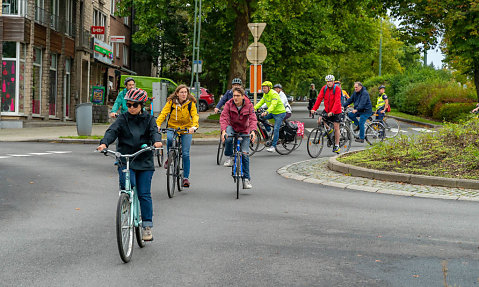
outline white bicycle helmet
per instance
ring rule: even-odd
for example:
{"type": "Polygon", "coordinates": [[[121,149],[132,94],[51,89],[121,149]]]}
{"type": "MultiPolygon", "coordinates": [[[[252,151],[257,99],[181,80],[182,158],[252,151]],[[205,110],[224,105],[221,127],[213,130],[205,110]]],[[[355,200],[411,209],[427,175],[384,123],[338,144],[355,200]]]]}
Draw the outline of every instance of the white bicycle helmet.
{"type": "Polygon", "coordinates": [[[325,81],[329,82],[330,81],[334,81],[335,79],[334,75],[328,75],[325,77],[325,81]]]}

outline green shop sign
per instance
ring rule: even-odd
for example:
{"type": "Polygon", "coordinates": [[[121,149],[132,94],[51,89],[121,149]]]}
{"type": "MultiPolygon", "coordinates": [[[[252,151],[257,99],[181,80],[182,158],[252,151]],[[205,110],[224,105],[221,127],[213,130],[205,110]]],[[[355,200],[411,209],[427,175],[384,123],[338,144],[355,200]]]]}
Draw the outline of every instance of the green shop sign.
{"type": "Polygon", "coordinates": [[[107,56],[109,56],[113,53],[111,51],[107,49],[95,44],[94,46],[94,50],[98,52],[107,56]]]}

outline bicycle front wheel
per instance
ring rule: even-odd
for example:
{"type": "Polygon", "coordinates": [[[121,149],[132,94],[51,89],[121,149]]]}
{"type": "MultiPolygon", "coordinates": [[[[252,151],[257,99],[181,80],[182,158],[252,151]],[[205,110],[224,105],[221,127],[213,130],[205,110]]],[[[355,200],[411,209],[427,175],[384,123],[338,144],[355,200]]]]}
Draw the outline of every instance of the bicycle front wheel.
{"type": "Polygon", "coordinates": [[[216,161],[217,165],[221,165],[222,164],[222,160],[224,152],[225,145],[224,142],[221,141],[221,135],[220,138],[218,146],[216,161]]]}
{"type": "Polygon", "coordinates": [[[241,177],[241,164],[242,158],[241,156],[237,156],[236,159],[236,170],[235,174],[236,182],[236,199],[239,199],[240,181],[241,177]]]}
{"type": "Polygon", "coordinates": [[[386,138],[391,138],[397,136],[399,133],[400,127],[400,123],[394,118],[387,116],[385,116],[383,120],[384,125],[386,132],[386,138]]]}
{"type": "MultiPolygon", "coordinates": [[[[135,230],[137,243],[140,248],[142,248],[146,246],[145,242],[143,239],[142,235],[143,235],[142,231],[142,227],[141,224],[137,224],[139,225],[135,227],[135,230]]],[[[138,199],[135,200],[136,203],[135,203],[138,215],[138,220],[142,219],[141,218],[141,208],[138,199]]]]}
{"type": "Polygon", "coordinates": [[[132,255],[133,247],[133,233],[134,229],[133,222],[131,222],[131,204],[129,199],[129,195],[125,193],[121,193],[118,201],[116,219],[116,228],[117,242],[120,255],[122,261],[126,263],[130,261],[132,255]]]}
{"type": "Polygon", "coordinates": [[[173,198],[175,190],[176,178],[175,171],[176,173],[176,153],[174,150],[170,150],[168,158],[167,177],[167,188],[168,196],[169,198],[173,198]]]}
{"type": "Polygon", "coordinates": [[[308,136],[307,145],[307,151],[310,157],[315,158],[319,156],[322,151],[324,145],[324,141],[326,141],[327,140],[322,128],[321,127],[317,127],[312,130],[308,136]]]}
{"type": "Polygon", "coordinates": [[[177,159],[176,168],[176,174],[178,190],[180,192],[182,191],[184,187],[183,186],[184,173],[183,162],[181,155],[178,155],[177,159]]]}
{"type": "Polygon", "coordinates": [[[365,140],[371,145],[383,141],[385,137],[385,129],[383,125],[379,122],[373,122],[368,125],[368,126],[365,133],[365,140]]]}
{"type": "Polygon", "coordinates": [[[162,149],[160,150],[156,150],[156,154],[157,162],[159,167],[162,167],[163,163],[164,155],[163,156],[163,151],[162,149]]]}

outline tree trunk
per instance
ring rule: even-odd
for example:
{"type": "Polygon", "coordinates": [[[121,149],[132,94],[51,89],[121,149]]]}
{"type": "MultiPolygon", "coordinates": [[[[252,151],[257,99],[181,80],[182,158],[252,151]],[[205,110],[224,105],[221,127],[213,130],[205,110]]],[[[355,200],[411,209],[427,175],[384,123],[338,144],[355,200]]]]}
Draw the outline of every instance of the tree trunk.
{"type": "Polygon", "coordinates": [[[246,80],[246,76],[247,62],[246,53],[248,45],[249,31],[247,24],[249,23],[251,13],[250,9],[250,5],[251,1],[241,1],[240,7],[236,7],[237,16],[235,22],[235,29],[233,45],[230,63],[229,75],[228,84],[228,88],[231,88],[231,83],[232,79],[237,77],[241,79],[245,87],[246,80]]]}

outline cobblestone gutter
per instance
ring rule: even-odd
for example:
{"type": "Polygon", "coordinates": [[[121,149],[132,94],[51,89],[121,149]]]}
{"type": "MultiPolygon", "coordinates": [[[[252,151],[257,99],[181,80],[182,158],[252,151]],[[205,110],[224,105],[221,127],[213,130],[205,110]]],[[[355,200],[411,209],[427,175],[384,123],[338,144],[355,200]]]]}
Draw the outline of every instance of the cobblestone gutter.
{"type": "Polygon", "coordinates": [[[479,189],[436,186],[420,184],[414,184],[401,182],[385,181],[356,176],[352,176],[349,172],[345,173],[329,170],[328,165],[331,158],[319,158],[291,164],[278,169],[277,172],[283,177],[302,181],[315,184],[320,184],[339,188],[379,193],[406,196],[460,200],[479,201],[479,189]]]}

